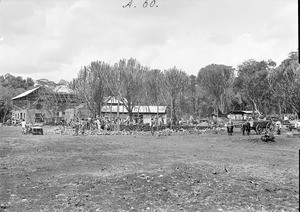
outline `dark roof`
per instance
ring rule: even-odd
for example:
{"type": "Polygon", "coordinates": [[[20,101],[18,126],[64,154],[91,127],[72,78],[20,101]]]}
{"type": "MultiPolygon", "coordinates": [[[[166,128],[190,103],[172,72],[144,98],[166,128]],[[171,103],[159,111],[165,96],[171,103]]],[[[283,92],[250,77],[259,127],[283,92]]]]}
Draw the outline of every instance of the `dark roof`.
{"type": "Polygon", "coordinates": [[[57,86],[56,88],[52,89],[49,88],[45,86],[40,85],[30,90],[28,90],[12,98],[12,100],[15,100],[20,98],[25,97],[37,90],[41,88],[46,89],[48,93],[61,94],[71,94],[74,92],[71,89],[65,86],[57,86]]]}
{"type": "Polygon", "coordinates": [[[12,100],[18,99],[26,96],[30,94],[40,88],[42,86],[38,86],[38,87],[32,89],[24,92],[12,98],[12,100]]]}
{"type": "Polygon", "coordinates": [[[228,112],[228,114],[243,114],[241,115],[247,114],[251,114],[254,112],[252,111],[247,111],[238,110],[234,111],[228,112]]]}

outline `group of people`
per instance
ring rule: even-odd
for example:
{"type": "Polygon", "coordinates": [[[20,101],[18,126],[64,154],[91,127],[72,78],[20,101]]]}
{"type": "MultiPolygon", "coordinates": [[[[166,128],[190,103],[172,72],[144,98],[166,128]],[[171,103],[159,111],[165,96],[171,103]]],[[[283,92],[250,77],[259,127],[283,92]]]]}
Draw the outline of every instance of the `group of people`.
{"type": "Polygon", "coordinates": [[[66,120],[61,120],[60,124],[61,126],[61,134],[65,131],[66,127],[66,126],[70,126],[75,129],[75,135],[84,134],[86,130],[110,130],[119,131],[120,129],[120,125],[129,125],[138,123],[133,119],[130,119],[128,115],[126,118],[115,117],[101,116],[98,115],[94,118],[90,117],[86,118],[78,118],[72,119],[68,122],[64,121],[66,120]]]}
{"type": "Polygon", "coordinates": [[[114,120],[107,118],[109,117],[100,118],[98,115],[95,119],[90,117],[86,118],[79,118],[71,119],[69,123],[65,123],[67,122],[63,120],[62,119],[60,124],[61,126],[61,133],[65,132],[66,126],[71,126],[75,131],[75,135],[80,135],[78,134],[84,135],[85,131],[88,130],[96,130],[94,129],[103,130],[109,130],[112,128],[113,124],[114,126],[118,124],[118,119],[114,120]]]}
{"type": "MultiPolygon", "coordinates": [[[[84,135],[85,131],[89,128],[87,127],[91,124],[90,123],[88,119],[81,118],[83,119],[76,118],[75,120],[71,120],[69,124],[71,127],[75,129],[75,135],[79,135],[80,134],[84,135]]],[[[62,129],[61,133],[63,133],[63,132],[66,128],[66,127],[65,123],[66,124],[64,120],[62,120],[61,125],[62,129]]]]}
{"type": "Polygon", "coordinates": [[[164,118],[161,116],[153,116],[151,117],[150,126],[152,135],[154,135],[154,133],[155,127],[159,127],[163,125],[164,123],[164,118]]]}

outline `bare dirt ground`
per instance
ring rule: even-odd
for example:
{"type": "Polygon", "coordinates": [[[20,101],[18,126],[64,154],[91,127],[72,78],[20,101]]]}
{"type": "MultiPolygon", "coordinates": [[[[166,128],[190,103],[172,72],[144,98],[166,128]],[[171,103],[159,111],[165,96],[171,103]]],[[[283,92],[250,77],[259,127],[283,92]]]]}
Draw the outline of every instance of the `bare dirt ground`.
{"type": "Polygon", "coordinates": [[[125,135],[79,136],[47,134],[47,128],[45,135],[22,135],[20,127],[1,127],[0,135],[0,211],[240,211],[298,211],[299,193],[299,158],[300,138],[288,138],[284,135],[276,136],[276,142],[265,143],[261,141],[259,135],[242,136],[240,131],[235,131],[233,136],[228,136],[225,132],[217,134],[208,133],[199,135],[174,135],[161,137],[153,136],[149,132],[144,135],[125,135]]]}

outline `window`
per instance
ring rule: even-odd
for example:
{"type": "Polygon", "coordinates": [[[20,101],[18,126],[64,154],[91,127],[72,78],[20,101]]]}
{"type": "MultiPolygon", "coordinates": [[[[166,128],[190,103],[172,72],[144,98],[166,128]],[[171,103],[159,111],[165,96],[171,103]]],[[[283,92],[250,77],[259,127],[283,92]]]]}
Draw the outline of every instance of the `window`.
{"type": "Polygon", "coordinates": [[[41,113],[35,113],[35,122],[38,123],[42,123],[44,121],[43,117],[41,113]]]}

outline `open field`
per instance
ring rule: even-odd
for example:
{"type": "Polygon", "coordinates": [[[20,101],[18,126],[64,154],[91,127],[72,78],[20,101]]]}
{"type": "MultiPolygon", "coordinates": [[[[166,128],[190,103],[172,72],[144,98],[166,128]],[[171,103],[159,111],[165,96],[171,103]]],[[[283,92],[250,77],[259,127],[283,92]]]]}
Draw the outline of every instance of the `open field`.
{"type": "Polygon", "coordinates": [[[42,136],[32,135],[22,135],[20,127],[1,127],[0,135],[0,211],[298,211],[299,191],[298,179],[300,138],[288,138],[284,135],[276,136],[276,142],[267,143],[261,142],[259,135],[242,136],[240,131],[235,131],[233,136],[228,136],[225,132],[217,134],[185,135],[175,135],[164,137],[151,136],[150,132],[144,135],[78,136],[46,134],[42,136]]]}

